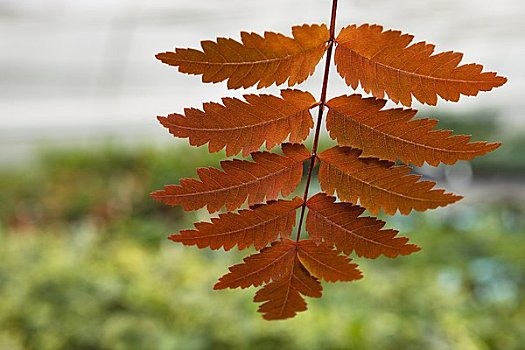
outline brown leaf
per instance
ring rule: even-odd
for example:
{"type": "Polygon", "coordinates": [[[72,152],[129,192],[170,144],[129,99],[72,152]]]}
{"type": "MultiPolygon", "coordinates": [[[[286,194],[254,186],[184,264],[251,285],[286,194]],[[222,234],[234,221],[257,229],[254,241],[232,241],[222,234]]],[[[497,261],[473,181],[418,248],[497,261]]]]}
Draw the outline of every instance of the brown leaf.
{"type": "Polygon", "coordinates": [[[304,240],[299,242],[298,247],[298,255],[299,259],[305,268],[314,276],[328,282],[345,281],[351,281],[363,278],[362,277],[362,273],[357,269],[357,264],[349,263],[352,261],[345,256],[339,255],[338,251],[332,249],[323,243],[317,244],[310,240],[304,240]]]}
{"type": "Polygon", "coordinates": [[[264,318],[269,320],[289,318],[295,316],[297,312],[304,311],[307,307],[302,295],[313,297],[320,297],[322,293],[322,288],[319,282],[314,276],[321,278],[327,281],[350,281],[363,278],[356,264],[352,264],[346,256],[339,256],[338,252],[322,244],[318,246],[312,240],[306,240],[295,242],[289,239],[282,239],[258,253],[245,258],[243,263],[230,267],[230,272],[220,278],[213,289],[238,288],[245,288],[251,286],[258,286],[267,283],[263,288],[256,293],[254,301],[263,303],[258,310],[264,314],[264,318]]]}
{"type": "Polygon", "coordinates": [[[317,243],[323,241],[330,246],[334,245],[338,249],[348,255],[355,251],[359,257],[376,258],[382,254],[390,258],[394,258],[400,255],[407,255],[419,251],[419,247],[413,244],[407,244],[409,238],[403,237],[396,237],[399,231],[391,229],[383,229],[385,222],[372,217],[360,217],[365,209],[349,203],[335,203],[335,198],[319,193],[308,200],[307,205],[309,210],[306,223],[306,227],[311,239],[317,243]]]}
{"type": "Polygon", "coordinates": [[[302,163],[311,156],[309,152],[303,145],[284,144],[282,148],[284,155],[280,155],[267,152],[259,152],[251,154],[254,162],[235,159],[221,162],[222,171],[216,168],[201,168],[197,170],[200,180],[192,179],[180,179],[180,185],[166,185],[164,189],[151,193],[152,198],[169,205],[182,205],[185,210],[195,210],[207,206],[208,212],[215,212],[225,206],[228,211],[236,210],[248,199],[249,206],[255,204],[277,199],[280,192],[284,196],[291,194],[301,180],[303,169],[302,163]]]}
{"type": "Polygon", "coordinates": [[[297,197],[292,200],[281,200],[260,205],[252,209],[246,210],[242,210],[237,213],[230,213],[220,214],[218,218],[211,218],[212,222],[201,222],[195,224],[195,230],[185,230],[169,237],[173,241],[182,243],[185,245],[196,245],[200,248],[210,247],[215,250],[222,247],[227,251],[237,245],[240,251],[252,245],[258,250],[264,247],[268,244],[276,240],[279,235],[283,238],[291,234],[295,221],[297,208],[301,206],[303,202],[301,198],[297,197]]]}
{"type": "Polygon", "coordinates": [[[308,273],[296,255],[294,259],[291,267],[281,278],[266,285],[255,294],[254,302],[263,302],[258,311],[264,314],[262,317],[268,320],[277,320],[290,318],[295,316],[297,312],[306,311],[307,305],[302,295],[319,298],[322,294],[322,286],[315,278],[308,273]]]}
{"type": "Polygon", "coordinates": [[[367,93],[371,92],[375,97],[383,98],[385,93],[396,103],[400,102],[406,106],[410,106],[412,101],[412,94],[419,102],[435,106],[437,102],[437,95],[446,100],[455,102],[459,100],[460,95],[475,96],[480,91],[488,91],[503,84],[508,80],[492,72],[482,72],[483,66],[476,64],[459,65],[463,55],[459,53],[450,51],[433,55],[434,45],[419,42],[409,46],[413,39],[413,35],[403,34],[399,31],[384,31],[382,26],[365,24],[358,27],[354,25],[344,27],[336,38],[337,46],[334,58],[339,73],[352,88],[357,89],[359,82],[367,93]]]}
{"type": "Polygon", "coordinates": [[[265,32],[264,37],[254,33],[241,32],[242,44],[232,39],[218,38],[217,42],[201,41],[202,50],[176,48],[175,52],[168,52],[160,53],[156,57],[164,63],[178,67],[181,73],[202,75],[202,81],[215,83],[227,80],[228,89],[246,88],[257,84],[257,88],[267,87],[275,83],[280,85],[288,81],[288,85],[292,86],[305,80],[314,72],[316,66],[326,50],[329,34],[326,25],[308,25],[296,26],[292,28],[293,38],[271,32],[265,32]]]}
{"type": "Polygon", "coordinates": [[[494,150],[499,147],[501,143],[470,142],[470,136],[464,135],[451,135],[453,131],[445,130],[432,130],[439,121],[431,119],[412,119],[418,111],[410,109],[391,109],[381,110],[387,101],[373,98],[362,98],[359,94],[349,96],[339,96],[327,102],[329,108],[326,123],[330,136],[343,146],[350,146],[363,150],[361,157],[374,157],[394,161],[398,159],[405,163],[411,163],[419,167],[425,162],[436,167],[440,162],[450,165],[455,163],[459,160],[469,160],[494,150]]]}
{"type": "Polygon", "coordinates": [[[393,215],[398,210],[405,215],[412,210],[423,211],[447,205],[458,201],[461,197],[439,190],[432,189],[436,184],[431,181],[418,181],[422,176],[410,174],[411,169],[406,166],[395,166],[394,163],[373,158],[360,158],[361,151],[347,147],[336,146],[322,152],[319,156],[321,163],[319,171],[319,180],[322,190],[332,196],[337,190],[337,195],[342,201],[356,203],[358,199],[361,205],[376,215],[382,208],[386,214],[393,215]]]}
{"type": "Polygon", "coordinates": [[[188,138],[191,145],[198,146],[208,143],[210,152],[216,152],[226,147],[226,156],[234,155],[242,151],[244,156],[258,150],[265,141],[268,150],[288,139],[290,143],[300,143],[306,139],[313,125],[312,117],[309,110],[316,102],[314,98],[310,93],[297,90],[281,90],[281,98],[271,95],[245,95],[246,102],[233,98],[222,98],[223,105],[216,103],[204,103],[203,111],[196,109],[185,109],[184,115],[174,114],[158,118],[162,125],[169,129],[170,133],[177,137],[188,138]]]}
{"type": "Polygon", "coordinates": [[[296,256],[296,246],[295,242],[288,239],[274,242],[270,247],[263,248],[260,252],[245,258],[243,263],[235,265],[229,268],[230,272],[220,278],[218,282],[215,284],[214,289],[236,288],[246,288],[250,286],[259,286],[272,280],[276,280],[285,275],[293,268],[293,262],[296,256]]]}

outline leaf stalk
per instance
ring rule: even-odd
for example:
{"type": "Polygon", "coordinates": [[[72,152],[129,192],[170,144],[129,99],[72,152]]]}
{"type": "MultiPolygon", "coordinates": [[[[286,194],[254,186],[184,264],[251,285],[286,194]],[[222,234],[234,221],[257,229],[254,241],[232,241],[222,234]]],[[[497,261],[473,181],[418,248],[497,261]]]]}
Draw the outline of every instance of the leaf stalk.
{"type": "Polygon", "coordinates": [[[307,173],[307,177],[301,209],[296,241],[300,240],[301,233],[309,191],[311,180],[316,159],[321,127],[326,100],[328,84],[333,48],[335,40],[335,29],[337,9],[338,0],[333,0],[332,4],[330,26],[329,30],[330,36],[326,56],[324,74],[321,93],[321,96],[318,108],[318,114],[314,138],[309,165],[307,173]]]}

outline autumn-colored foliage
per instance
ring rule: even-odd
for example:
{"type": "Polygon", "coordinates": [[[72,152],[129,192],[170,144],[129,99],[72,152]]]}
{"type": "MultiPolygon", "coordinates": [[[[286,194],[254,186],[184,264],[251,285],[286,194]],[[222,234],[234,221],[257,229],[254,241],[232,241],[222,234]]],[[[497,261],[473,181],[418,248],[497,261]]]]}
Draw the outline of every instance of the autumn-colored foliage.
{"type": "Polygon", "coordinates": [[[438,121],[433,119],[413,119],[417,112],[416,110],[399,108],[393,109],[381,109],[387,104],[385,100],[370,98],[362,98],[359,94],[348,96],[339,96],[327,102],[328,112],[326,122],[327,129],[331,137],[337,141],[339,145],[357,148],[362,150],[361,157],[373,157],[393,161],[399,160],[407,164],[422,166],[425,162],[432,166],[437,166],[441,162],[450,166],[460,160],[468,160],[489,152],[499,147],[500,143],[469,142],[471,136],[463,135],[451,135],[453,131],[445,130],[432,130],[436,125],[438,121]]]}
{"type": "Polygon", "coordinates": [[[259,150],[265,141],[268,150],[283,142],[288,138],[290,143],[300,143],[307,138],[313,125],[313,121],[310,110],[317,100],[309,93],[296,90],[282,90],[281,98],[271,95],[245,95],[246,102],[233,98],[223,98],[223,105],[216,103],[205,103],[202,111],[195,109],[185,109],[185,116],[177,114],[172,114],[166,117],[159,117],[159,121],[176,137],[188,138],[191,145],[200,146],[208,143],[210,152],[217,152],[226,147],[226,156],[237,155],[241,150],[243,157],[259,150]]]}
{"type": "Polygon", "coordinates": [[[357,205],[343,202],[335,203],[335,198],[322,193],[318,193],[307,201],[307,206],[309,210],[306,222],[306,229],[314,242],[318,243],[323,241],[349,256],[354,250],[359,257],[376,258],[381,255],[394,258],[400,255],[407,255],[419,250],[415,244],[407,244],[408,238],[404,237],[396,237],[398,231],[391,229],[383,229],[385,222],[372,217],[361,217],[365,209],[357,205]]]}
{"type": "Polygon", "coordinates": [[[242,43],[226,38],[218,38],[216,42],[210,41],[201,41],[202,51],[191,49],[177,49],[173,52],[158,53],[157,58],[167,64],[179,67],[179,72],[202,75],[203,82],[211,82],[215,83],[227,80],[228,89],[246,88],[257,84],[258,89],[275,84],[280,85],[287,81],[289,86],[305,81],[312,74],[327,48],[330,36],[327,27],[323,25],[310,25],[296,26],[292,28],[293,38],[278,33],[266,32],[263,37],[255,33],[241,32],[242,43]]]}
{"type": "Polygon", "coordinates": [[[400,102],[405,106],[410,106],[413,95],[418,101],[431,105],[437,105],[437,95],[446,100],[457,102],[461,95],[474,96],[480,91],[488,91],[505,83],[506,79],[498,76],[492,72],[482,72],[482,66],[478,64],[459,65],[463,55],[456,52],[446,52],[434,54],[434,45],[419,42],[408,46],[413,41],[413,36],[392,30],[384,31],[382,26],[365,24],[360,26],[351,25],[342,29],[336,39],[337,47],[334,58],[339,73],[345,80],[348,85],[355,89],[360,82],[364,90],[378,98],[383,98],[386,93],[390,99],[396,103],[400,102]]]}
{"type": "Polygon", "coordinates": [[[413,97],[421,103],[436,105],[438,96],[449,101],[458,101],[461,95],[473,96],[504,84],[507,79],[490,72],[483,72],[479,64],[460,64],[462,54],[454,52],[434,53],[434,46],[423,42],[412,44],[413,36],[374,25],[348,26],[335,35],[337,0],[333,0],[330,25],[305,25],[292,27],[292,37],[270,32],[263,35],[241,32],[241,42],[224,38],[201,42],[202,50],[178,48],[174,51],[157,54],[158,59],[184,73],[201,75],[203,82],[226,82],[229,89],[245,88],[255,85],[260,88],[287,83],[291,86],[302,82],[312,75],[321,58],[327,54],[320,99],[305,91],[286,89],[279,95],[244,95],[244,100],[224,97],[221,103],[208,102],[200,109],[188,108],[182,113],[158,118],[174,137],[187,138],[194,147],[207,144],[211,153],[225,149],[227,156],[251,156],[252,160],[233,159],[221,162],[221,168],[202,168],[197,170],[199,179],[182,179],[178,185],[168,185],[151,196],[167,205],[180,205],[186,210],[207,209],[211,214],[225,208],[227,212],[168,237],[173,241],[204,248],[229,250],[236,246],[240,250],[252,247],[259,251],[235,265],[215,284],[214,289],[261,287],[253,300],[261,303],[259,310],[267,320],[290,318],[307,308],[305,297],[321,297],[323,281],[330,282],[359,280],[363,276],[349,255],[374,259],[382,255],[389,258],[408,255],[421,249],[393,229],[384,229],[385,222],[370,216],[363,216],[363,212],[407,215],[413,210],[422,211],[450,205],[463,197],[435,188],[435,183],[412,173],[411,166],[451,164],[483,155],[499,147],[500,143],[470,142],[470,135],[452,135],[452,131],[434,129],[438,121],[431,119],[415,119],[417,110],[403,108],[385,109],[385,95],[394,102],[409,107],[413,97]],[[344,95],[327,99],[328,78],[334,47],[337,70],[351,88],[361,88],[374,96],[344,95]],[[326,125],[329,135],[339,144],[318,153],[318,142],[325,109],[328,109],[326,125]],[[313,170],[318,163],[320,168],[318,178],[322,192],[308,197],[313,170]],[[302,143],[314,127],[311,108],[318,108],[312,149],[308,150],[302,143]],[[306,180],[303,196],[290,199],[279,198],[291,195],[301,182],[307,161],[306,180]],[[303,220],[310,238],[302,239],[303,220]],[[296,239],[290,239],[297,220],[296,239]],[[278,145],[282,145],[277,153],[269,152],[278,145]]]}
{"type": "Polygon", "coordinates": [[[336,192],[338,197],[343,201],[355,203],[359,200],[361,205],[366,208],[372,213],[377,214],[381,208],[386,214],[393,215],[398,210],[404,215],[409,214],[411,210],[423,211],[448,205],[462,198],[448,193],[441,189],[437,190],[433,189],[435,183],[431,181],[418,181],[421,176],[410,174],[411,168],[405,165],[397,166],[392,162],[370,158],[362,158],[360,150],[347,147],[336,146],[321,152],[318,156],[321,162],[319,170],[319,180],[322,190],[326,193],[332,195],[336,192]]]}
{"type": "Polygon", "coordinates": [[[245,160],[235,160],[221,162],[222,171],[215,168],[205,168],[197,169],[200,181],[193,179],[182,179],[179,186],[168,185],[162,190],[152,193],[152,197],[164,203],[171,205],[182,205],[185,210],[195,210],[206,206],[210,213],[218,211],[223,207],[230,211],[241,207],[248,198],[248,205],[262,204],[266,200],[276,200],[280,193],[286,197],[293,192],[301,180],[303,168],[303,162],[311,156],[305,146],[296,144],[283,144],[282,149],[284,155],[266,152],[257,152],[252,154],[253,162],[245,160]]]}

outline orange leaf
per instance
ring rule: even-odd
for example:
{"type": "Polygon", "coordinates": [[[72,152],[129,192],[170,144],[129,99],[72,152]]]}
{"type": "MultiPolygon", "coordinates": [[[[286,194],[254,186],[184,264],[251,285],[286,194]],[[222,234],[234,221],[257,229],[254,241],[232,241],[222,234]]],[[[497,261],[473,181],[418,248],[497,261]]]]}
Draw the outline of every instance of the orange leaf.
{"type": "Polygon", "coordinates": [[[362,98],[359,94],[349,96],[339,96],[327,102],[329,108],[326,125],[331,137],[341,145],[355,147],[363,150],[362,157],[374,157],[394,161],[398,159],[404,162],[420,166],[425,162],[435,167],[441,162],[451,165],[460,160],[469,160],[494,150],[499,147],[501,143],[469,142],[471,136],[463,135],[451,136],[452,131],[446,130],[432,130],[438,121],[431,119],[420,119],[412,120],[418,111],[410,109],[391,109],[381,110],[385,105],[386,101],[373,98],[362,98]]]}
{"type": "Polygon", "coordinates": [[[258,310],[264,314],[264,318],[269,320],[293,317],[297,312],[306,310],[307,307],[302,295],[313,297],[321,297],[322,288],[319,282],[314,276],[321,278],[327,281],[350,281],[362,278],[361,272],[357,269],[357,265],[350,263],[350,259],[344,256],[340,256],[336,250],[331,249],[323,244],[318,246],[312,240],[303,240],[298,243],[286,238],[276,242],[269,247],[263,249],[258,253],[245,258],[243,263],[230,267],[230,272],[220,278],[213,289],[238,288],[246,288],[250,286],[258,286],[267,283],[263,288],[256,293],[254,301],[263,303],[258,310]]]}
{"type": "Polygon", "coordinates": [[[328,282],[345,281],[351,281],[363,278],[362,277],[362,273],[357,269],[357,264],[350,263],[351,260],[345,256],[339,255],[339,252],[330,248],[322,242],[318,245],[311,240],[304,240],[299,242],[298,249],[298,255],[299,259],[305,268],[314,276],[328,282]]]}
{"type": "Polygon", "coordinates": [[[270,320],[288,319],[295,316],[297,312],[306,311],[307,305],[302,295],[313,297],[321,297],[322,293],[322,285],[312,276],[308,272],[302,265],[297,256],[292,261],[293,264],[281,278],[266,285],[255,294],[254,302],[265,302],[259,307],[258,311],[264,314],[263,318],[270,320]]]}
{"type": "Polygon", "coordinates": [[[182,73],[202,75],[202,81],[215,83],[228,80],[227,85],[229,89],[246,88],[258,83],[257,88],[267,87],[275,83],[279,86],[288,80],[289,87],[302,82],[312,75],[316,66],[325,52],[329,38],[329,34],[326,25],[308,25],[296,26],[292,28],[293,38],[271,32],[265,32],[264,37],[254,33],[241,32],[242,43],[226,38],[218,38],[217,42],[201,41],[202,50],[176,48],[175,52],[158,53],[157,58],[168,65],[177,66],[182,73]]]}
{"type": "Polygon", "coordinates": [[[301,206],[303,202],[301,198],[297,197],[290,201],[286,200],[281,200],[258,206],[252,209],[239,211],[239,213],[230,213],[220,214],[218,218],[213,218],[211,223],[207,222],[195,223],[196,230],[185,230],[175,235],[168,237],[173,241],[182,243],[185,245],[196,245],[200,248],[209,247],[215,250],[222,247],[227,251],[236,245],[241,250],[253,245],[258,251],[269,243],[276,240],[279,235],[284,238],[290,235],[294,226],[296,217],[296,209],[301,206]]]}
{"type": "Polygon", "coordinates": [[[342,201],[356,203],[359,198],[361,205],[376,215],[382,208],[386,214],[393,215],[397,210],[406,215],[412,210],[422,211],[448,205],[457,201],[463,197],[447,193],[442,190],[433,190],[435,183],[431,181],[418,181],[422,176],[409,174],[411,169],[406,166],[394,166],[393,162],[383,161],[373,158],[359,158],[361,151],[347,147],[336,146],[319,154],[321,162],[319,173],[319,180],[322,190],[332,196],[337,190],[337,195],[342,201]]]}
{"type": "Polygon", "coordinates": [[[367,93],[371,92],[375,97],[383,98],[385,93],[396,103],[400,102],[406,106],[410,106],[412,101],[412,94],[418,101],[431,105],[437,105],[437,95],[448,101],[459,101],[460,94],[474,97],[480,91],[488,91],[503,84],[508,80],[492,72],[482,72],[483,66],[476,64],[459,65],[463,55],[459,53],[450,51],[433,55],[434,45],[419,42],[408,46],[413,41],[413,36],[392,30],[384,31],[382,26],[365,24],[358,27],[353,25],[343,28],[337,37],[337,46],[334,58],[339,73],[352,88],[357,89],[359,82],[367,93]]]}
{"type": "Polygon", "coordinates": [[[245,258],[243,263],[235,265],[229,268],[230,272],[220,278],[218,282],[215,284],[214,289],[236,288],[246,288],[250,286],[258,286],[271,280],[276,280],[285,275],[293,268],[293,262],[296,256],[296,246],[295,242],[288,239],[274,242],[271,246],[263,249],[260,252],[245,258]]]}
{"type": "Polygon", "coordinates": [[[420,250],[418,246],[411,244],[407,244],[409,238],[403,237],[395,237],[399,232],[391,229],[382,229],[386,222],[370,217],[359,217],[365,209],[349,203],[335,203],[335,198],[319,193],[308,200],[307,205],[309,210],[306,223],[306,227],[311,239],[318,243],[323,241],[330,246],[334,246],[348,255],[355,251],[359,257],[376,258],[381,254],[390,258],[394,258],[400,255],[407,255],[420,250]]]}
{"type": "Polygon", "coordinates": [[[216,103],[204,103],[203,111],[196,109],[186,109],[184,115],[174,114],[158,118],[162,125],[169,129],[170,133],[177,137],[189,138],[190,144],[198,146],[208,143],[210,152],[216,152],[226,147],[226,155],[230,156],[238,153],[242,150],[244,156],[258,150],[265,141],[266,148],[270,149],[286,140],[289,134],[289,143],[301,143],[308,135],[314,124],[309,110],[315,103],[315,99],[310,93],[297,90],[281,90],[281,98],[271,95],[245,95],[246,102],[233,98],[222,98],[223,105],[216,103]]]}
{"type": "Polygon", "coordinates": [[[200,180],[192,179],[180,179],[180,185],[166,185],[164,189],[151,193],[152,198],[169,205],[182,205],[185,210],[194,210],[207,206],[208,212],[215,212],[225,206],[228,211],[234,210],[243,205],[247,198],[249,205],[261,203],[265,200],[273,200],[278,198],[280,192],[284,197],[292,193],[301,180],[303,169],[302,162],[310,157],[310,153],[303,145],[291,144],[284,144],[282,148],[284,155],[280,155],[267,152],[259,152],[251,154],[254,162],[235,159],[221,162],[222,171],[216,168],[201,168],[197,170],[200,180]]]}

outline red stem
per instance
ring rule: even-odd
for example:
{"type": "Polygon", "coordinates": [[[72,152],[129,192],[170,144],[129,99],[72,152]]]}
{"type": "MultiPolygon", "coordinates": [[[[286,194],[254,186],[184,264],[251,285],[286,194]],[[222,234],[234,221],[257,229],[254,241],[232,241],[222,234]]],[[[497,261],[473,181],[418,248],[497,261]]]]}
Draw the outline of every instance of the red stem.
{"type": "Polygon", "coordinates": [[[327,54],[325,64],[324,75],[321,94],[321,98],[319,104],[319,109],[311,155],[310,163],[307,174],[307,178],[303,198],[303,203],[301,207],[301,211],[296,241],[299,241],[306,207],[311,179],[317,155],[317,151],[320,133],[321,124],[326,101],[329,74],[334,43],[335,37],[335,26],[338,0],[333,0],[332,5],[330,28],[329,27],[330,38],[328,42],[327,54]]]}

